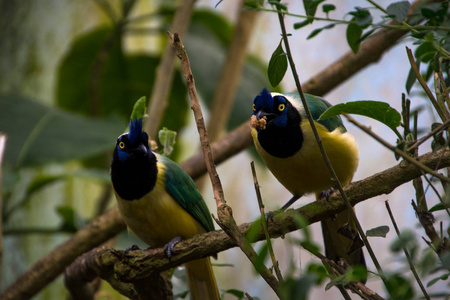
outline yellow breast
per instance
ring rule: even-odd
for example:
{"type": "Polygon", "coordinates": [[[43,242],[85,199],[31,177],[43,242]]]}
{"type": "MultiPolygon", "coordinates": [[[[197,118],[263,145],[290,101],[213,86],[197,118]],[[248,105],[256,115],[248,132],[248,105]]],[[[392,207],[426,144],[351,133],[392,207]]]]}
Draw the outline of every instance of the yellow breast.
{"type": "Polygon", "coordinates": [[[149,245],[155,247],[159,247],[163,246],[175,237],[180,236],[184,239],[190,238],[197,234],[205,232],[202,226],[187,212],[166,192],[162,178],[164,178],[164,166],[158,162],[158,178],[155,186],[153,190],[142,198],[137,200],[129,201],[121,199],[116,193],[119,209],[128,227],[143,241],[149,245]]]}
{"type": "MultiPolygon", "coordinates": [[[[257,151],[269,169],[283,186],[284,186],[294,195],[300,196],[306,193],[315,193],[327,190],[335,185],[332,179],[329,171],[324,162],[308,120],[303,120],[301,126],[304,140],[301,148],[297,153],[290,157],[286,158],[281,158],[275,157],[266,152],[259,143],[257,137],[257,131],[252,127],[252,135],[257,151]]],[[[322,141],[323,146],[340,181],[344,185],[350,183],[358,165],[359,159],[358,149],[353,137],[347,133],[343,133],[338,129],[332,132],[328,132],[326,128],[320,124],[316,123],[317,129],[322,141]]]]}

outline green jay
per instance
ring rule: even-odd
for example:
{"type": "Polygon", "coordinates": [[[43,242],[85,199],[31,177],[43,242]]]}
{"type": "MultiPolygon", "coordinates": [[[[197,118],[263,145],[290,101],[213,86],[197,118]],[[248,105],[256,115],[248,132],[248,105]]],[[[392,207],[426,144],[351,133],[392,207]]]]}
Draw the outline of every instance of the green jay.
{"type": "MultiPolygon", "coordinates": [[[[118,137],[114,151],[111,167],[111,178],[119,209],[128,227],[143,241],[152,247],[164,247],[170,260],[175,244],[184,239],[188,239],[198,234],[214,230],[212,218],[204,200],[189,175],[179,166],[169,159],[151,151],[147,133],[142,130],[142,119],[130,121],[129,132],[118,137]]],[[[191,296],[193,300],[208,299],[219,299],[217,286],[212,269],[209,257],[186,263],[186,270],[191,296]]]]}
{"type": "MultiPolygon", "coordinates": [[[[282,208],[284,210],[304,194],[315,193],[318,200],[323,194],[328,198],[335,184],[328,169],[325,164],[298,93],[290,93],[284,94],[272,93],[263,88],[261,93],[254,98],[251,132],[256,149],[268,168],[282,185],[294,195],[282,208]]],[[[350,183],[357,168],[359,160],[358,148],[354,139],[346,130],[340,117],[336,116],[325,120],[318,120],[319,116],[332,105],[326,101],[316,96],[305,94],[306,99],[324,148],[335,171],[339,180],[344,186],[350,183]]],[[[337,261],[344,259],[351,265],[365,265],[365,261],[355,226],[348,211],[344,211],[331,218],[321,221],[325,249],[325,253],[328,258],[337,261]]]]}

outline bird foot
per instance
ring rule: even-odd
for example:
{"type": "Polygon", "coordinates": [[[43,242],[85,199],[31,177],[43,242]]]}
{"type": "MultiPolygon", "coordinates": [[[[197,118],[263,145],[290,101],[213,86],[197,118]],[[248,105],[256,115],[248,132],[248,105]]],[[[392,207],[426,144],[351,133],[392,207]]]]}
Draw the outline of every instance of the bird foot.
{"type": "Polygon", "coordinates": [[[165,252],[168,259],[171,260],[173,254],[175,253],[173,247],[174,249],[175,245],[179,243],[182,239],[182,237],[181,236],[177,236],[167,243],[164,247],[164,252],[165,252]]]}
{"type": "Polygon", "coordinates": [[[330,201],[329,200],[330,195],[334,192],[334,189],[331,187],[330,189],[323,191],[320,193],[319,198],[325,197],[326,201],[330,201]]]}
{"type": "Polygon", "coordinates": [[[139,250],[141,249],[136,245],[132,245],[132,246],[125,249],[123,254],[124,258],[130,251],[139,250]]]}

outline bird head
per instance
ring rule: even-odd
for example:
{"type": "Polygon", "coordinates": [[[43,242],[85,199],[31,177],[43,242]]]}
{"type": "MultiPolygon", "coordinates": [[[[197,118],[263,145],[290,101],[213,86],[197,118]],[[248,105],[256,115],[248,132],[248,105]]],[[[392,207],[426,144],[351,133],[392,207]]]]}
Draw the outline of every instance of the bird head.
{"type": "Polygon", "coordinates": [[[146,157],[151,151],[149,145],[147,133],[142,130],[142,118],[132,120],[129,125],[129,132],[123,134],[117,139],[115,151],[119,160],[123,162],[131,158],[146,157]]]}
{"type": "Polygon", "coordinates": [[[288,109],[291,105],[287,99],[281,94],[271,93],[265,88],[254,98],[253,105],[253,115],[255,115],[258,120],[264,117],[266,118],[266,126],[286,127],[288,122],[288,114],[287,116],[288,109]]]}

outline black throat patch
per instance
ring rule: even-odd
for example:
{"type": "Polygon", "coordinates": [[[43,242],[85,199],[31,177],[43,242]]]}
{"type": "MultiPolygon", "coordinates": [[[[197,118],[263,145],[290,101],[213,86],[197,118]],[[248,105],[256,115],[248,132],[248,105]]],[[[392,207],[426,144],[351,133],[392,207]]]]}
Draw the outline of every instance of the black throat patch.
{"type": "Polygon", "coordinates": [[[157,176],[157,164],[156,156],[150,151],[145,155],[132,156],[128,159],[124,161],[120,161],[118,157],[117,147],[114,152],[113,159],[111,166],[111,178],[113,186],[116,192],[122,199],[130,201],[140,199],[152,190],[156,184],[157,176]]]}
{"type": "Polygon", "coordinates": [[[287,125],[284,127],[277,126],[272,123],[268,123],[266,129],[258,131],[258,140],[263,149],[273,156],[281,158],[286,158],[292,156],[301,149],[303,142],[303,135],[300,126],[301,117],[296,108],[289,104],[287,114],[287,125]]]}

